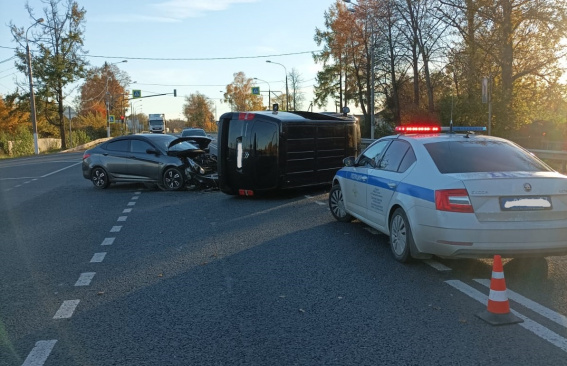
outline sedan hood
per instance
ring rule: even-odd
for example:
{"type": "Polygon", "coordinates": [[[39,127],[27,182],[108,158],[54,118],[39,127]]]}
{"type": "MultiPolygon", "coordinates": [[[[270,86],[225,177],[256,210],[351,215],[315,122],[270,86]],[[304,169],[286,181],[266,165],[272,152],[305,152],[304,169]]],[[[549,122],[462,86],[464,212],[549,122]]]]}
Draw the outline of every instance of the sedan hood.
{"type": "Polygon", "coordinates": [[[188,157],[192,158],[204,153],[204,151],[189,141],[194,139],[193,138],[184,137],[178,138],[174,140],[169,144],[168,149],[167,155],[172,156],[184,157],[188,157]],[[182,142],[186,143],[182,146],[185,148],[180,148],[176,146],[182,142]]]}

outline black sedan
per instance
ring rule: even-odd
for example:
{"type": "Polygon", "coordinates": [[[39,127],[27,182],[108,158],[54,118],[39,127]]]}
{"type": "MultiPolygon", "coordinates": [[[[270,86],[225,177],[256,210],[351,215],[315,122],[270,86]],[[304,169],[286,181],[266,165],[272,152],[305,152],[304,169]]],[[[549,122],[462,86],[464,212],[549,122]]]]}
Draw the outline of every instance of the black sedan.
{"type": "Polygon", "coordinates": [[[187,139],[165,134],[138,134],[126,136],[117,137],[86,151],[83,156],[82,169],[84,178],[91,180],[95,187],[102,189],[107,188],[111,183],[130,182],[143,183],[150,186],[157,186],[165,190],[178,190],[184,188],[190,175],[191,168],[189,159],[204,154],[203,150],[191,143],[187,139]]]}

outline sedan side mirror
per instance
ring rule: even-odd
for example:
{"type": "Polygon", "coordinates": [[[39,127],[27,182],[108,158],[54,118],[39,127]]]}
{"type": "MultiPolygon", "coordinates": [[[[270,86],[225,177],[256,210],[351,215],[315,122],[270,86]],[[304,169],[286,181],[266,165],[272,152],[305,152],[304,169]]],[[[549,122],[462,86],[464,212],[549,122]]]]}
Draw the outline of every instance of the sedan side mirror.
{"type": "Polygon", "coordinates": [[[351,156],[343,159],[343,163],[345,167],[351,167],[355,165],[355,158],[351,156]]]}

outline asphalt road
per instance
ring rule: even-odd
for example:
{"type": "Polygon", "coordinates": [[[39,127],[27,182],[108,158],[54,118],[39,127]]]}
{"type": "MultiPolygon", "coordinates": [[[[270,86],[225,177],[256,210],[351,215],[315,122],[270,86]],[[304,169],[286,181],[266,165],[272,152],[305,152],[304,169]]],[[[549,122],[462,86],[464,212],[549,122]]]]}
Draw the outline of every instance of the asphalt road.
{"type": "Polygon", "coordinates": [[[265,198],[238,198],[218,192],[165,192],[148,190],[138,185],[114,185],[100,192],[81,176],[80,152],[0,161],[0,365],[467,365],[561,365],[567,363],[566,268],[565,258],[549,258],[545,263],[531,269],[520,261],[508,261],[504,267],[511,308],[525,320],[522,324],[493,327],[475,315],[485,310],[489,290],[484,281],[491,278],[492,261],[471,260],[398,263],[390,255],[387,238],[358,222],[348,224],[336,222],[328,211],[325,189],[289,192],[265,198]]]}

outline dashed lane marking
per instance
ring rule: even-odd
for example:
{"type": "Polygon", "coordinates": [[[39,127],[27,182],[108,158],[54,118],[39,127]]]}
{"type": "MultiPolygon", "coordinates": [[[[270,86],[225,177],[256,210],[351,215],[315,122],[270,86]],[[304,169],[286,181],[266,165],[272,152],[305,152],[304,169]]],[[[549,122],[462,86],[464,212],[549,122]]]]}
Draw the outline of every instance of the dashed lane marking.
{"type": "Polygon", "coordinates": [[[140,197],[139,196],[135,196],[130,199],[132,200],[136,200],[140,197]]]}
{"type": "Polygon", "coordinates": [[[107,253],[105,252],[98,252],[100,253],[95,253],[92,258],[91,257],[90,263],[99,263],[103,261],[107,253]]]}
{"type": "Polygon", "coordinates": [[[35,345],[31,352],[29,353],[22,366],[40,366],[44,364],[49,356],[57,341],[58,340],[45,340],[43,341],[38,341],[35,345]]]}
{"type": "Polygon", "coordinates": [[[128,208],[124,209],[122,213],[130,213],[132,212],[132,208],[128,208]]]}
{"type": "Polygon", "coordinates": [[[101,245],[105,246],[106,245],[112,245],[114,243],[115,237],[109,237],[104,239],[101,245]]]}
{"type": "Polygon", "coordinates": [[[127,216],[120,216],[117,221],[122,222],[126,221],[127,220],[127,216]]]}
{"type": "Polygon", "coordinates": [[[74,286],[89,286],[96,273],[94,272],[84,272],[86,273],[81,273],[78,280],[76,282],[74,286]]]}
{"type": "MultiPolygon", "coordinates": [[[[517,324],[520,326],[531,332],[559,348],[565,352],[567,352],[567,339],[561,336],[547,328],[520,313],[510,308],[510,312],[522,319],[525,322],[517,324]]],[[[449,280],[444,282],[470,297],[484,304],[488,304],[488,296],[482,293],[470,286],[458,280],[449,280]]]]}
{"type": "Polygon", "coordinates": [[[315,203],[321,206],[325,206],[327,204],[325,202],[317,201],[315,201],[315,203]]]}
{"type": "Polygon", "coordinates": [[[129,201],[128,206],[133,206],[137,203],[135,202],[130,202],[129,201]]]}
{"type": "Polygon", "coordinates": [[[439,271],[452,271],[452,268],[446,266],[440,263],[433,260],[424,260],[423,262],[427,264],[435,269],[439,271]]]}
{"type": "Polygon", "coordinates": [[[53,319],[63,319],[70,318],[75,310],[80,301],[81,300],[65,300],[60,307],[54,316],[53,319]]]}
{"type": "Polygon", "coordinates": [[[115,233],[120,232],[122,228],[122,226],[113,226],[110,231],[110,232],[115,233]]]}

